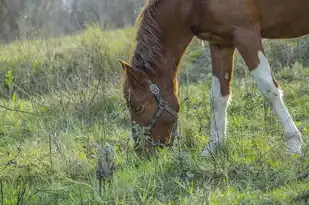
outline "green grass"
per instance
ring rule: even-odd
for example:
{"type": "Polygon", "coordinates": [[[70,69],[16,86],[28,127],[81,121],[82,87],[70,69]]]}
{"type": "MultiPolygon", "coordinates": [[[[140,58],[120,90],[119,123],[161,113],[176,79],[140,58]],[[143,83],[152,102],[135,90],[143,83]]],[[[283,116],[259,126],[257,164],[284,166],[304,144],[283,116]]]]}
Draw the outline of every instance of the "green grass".
{"type": "Polygon", "coordinates": [[[285,93],[284,98],[287,106],[304,136],[304,157],[286,155],[282,130],[269,107],[265,106],[264,101],[250,77],[241,73],[241,62],[235,67],[238,73],[233,81],[233,95],[228,116],[228,133],[227,152],[221,153],[214,159],[204,159],[199,156],[199,151],[208,143],[211,110],[209,101],[211,80],[207,70],[202,78],[197,77],[201,69],[193,73],[195,68],[209,61],[209,57],[202,58],[200,44],[196,39],[191,45],[183,62],[184,67],[181,73],[182,86],[180,91],[181,109],[180,118],[181,134],[178,144],[169,150],[163,149],[154,157],[149,160],[140,159],[133,153],[130,135],[129,117],[122,98],[121,85],[121,69],[117,63],[117,58],[128,59],[133,45],[134,29],[120,30],[106,32],[91,28],[80,35],[43,41],[17,42],[0,48],[0,91],[0,204],[67,204],[224,204],[309,204],[309,150],[308,146],[309,126],[309,89],[308,85],[309,69],[296,62],[292,68],[285,67],[275,73],[285,93]],[[106,185],[104,193],[100,196],[96,174],[97,153],[93,143],[110,144],[115,148],[117,169],[113,178],[111,186],[106,185]],[[186,87],[185,82],[188,72],[189,83],[186,87]],[[182,100],[189,96],[190,102],[182,100]]]}

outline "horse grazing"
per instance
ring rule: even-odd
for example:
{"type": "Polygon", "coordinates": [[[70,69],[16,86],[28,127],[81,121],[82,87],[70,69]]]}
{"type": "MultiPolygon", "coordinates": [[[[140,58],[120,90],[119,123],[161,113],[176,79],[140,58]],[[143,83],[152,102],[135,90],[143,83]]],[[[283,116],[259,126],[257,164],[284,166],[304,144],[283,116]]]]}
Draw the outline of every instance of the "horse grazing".
{"type": "MultiPolygon", "coordinates": [[[[283,101],[280,88],[271,71],[270,65],[265,55],[261,39],[296,38],[309,33],[309,0],[299,0],[295,1],[287,0],[149,0],[137,20],[138,29],[136,40],[137,44],[130,64],[120,60],[124,73],[124,84],[123,89],[125,101],[130,112],[132,124],[145,128],[145,134],[150,137],[150,145],[172,145],[179,110],[177,73],[180,60],[186,48],[194,36],[209,43],[212,62],[212,93],[213,111],[211,119],[210,142],[201,152],[201,156],[209,156],[219,145],[223,145],[226,137],[227,109],[231,93],[230,83],[232,76],[235,48],[239,51],[257,84],[258,88],[269,103],[283,128],[289,154],[290,153],[302,154],[302,141],[300,132],[296,126],[283,101]]],[[[132,129],[133,140],[137,132],[132,129]]]]}

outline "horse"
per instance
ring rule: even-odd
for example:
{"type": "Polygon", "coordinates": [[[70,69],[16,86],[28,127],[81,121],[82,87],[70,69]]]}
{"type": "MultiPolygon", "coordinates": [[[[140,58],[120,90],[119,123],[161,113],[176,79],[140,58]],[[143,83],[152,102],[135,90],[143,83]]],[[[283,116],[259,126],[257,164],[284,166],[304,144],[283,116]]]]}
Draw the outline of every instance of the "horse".
{"type": "Polygon", "coordinates": [[[244,60],[259,90],[270,105],[284,131],[287,153],[294,154],[302,154],[302,136],[284,103],[282,96],[282,90],[272,72],[262,44],[262,39],[286,39],[295,38],[309,34],[309,0],[192,0],[148,0],[137,19],[136,45],[130,63],[119,59],[124,74],[123,89],[123,95],[130,114],[132,126],[132,136],[136,143],[136,125],[144,130],[143,134],[150,139],[148,145],[152,147],[158,145],[169,146],[173,145],[179,110],[178,89],[177,75],[179,70],[178,66],[185,50],[194,36],[209,44],[211,56],[212,74],[211,96],[212,106],[210,137],[209,143],[201,150],[200,155],[206,157],[210,155],[225,144],[226,138],[227,110],[231,93],[231,82],[234,66],[234,55],[236,48],[244,60]]]}

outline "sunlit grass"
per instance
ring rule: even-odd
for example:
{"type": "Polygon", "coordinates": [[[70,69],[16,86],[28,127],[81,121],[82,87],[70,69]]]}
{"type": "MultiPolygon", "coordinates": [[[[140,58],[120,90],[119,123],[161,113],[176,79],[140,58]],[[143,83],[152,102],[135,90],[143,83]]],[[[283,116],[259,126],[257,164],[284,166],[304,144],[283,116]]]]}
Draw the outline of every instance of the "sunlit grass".
{"type": "MultiPolygon", "coordinates": [[[[183,80],[180,90],[181,109],[180,118],[181,135],[175,147],[159,151],[156,156],[148,160],[138,158],[133,152],[130,134],[129,118],[122,99],[121,82],[121,70],[116,59],[120,58],[127,60],[130,55],[134,34],[134,29],[105,32],[95,28],[90,28],[81,35],[41,41],[18,42],[0,48],[0,71],[2,79],[8,71],[12,71],[14,81],[0,81],[0,204],[156,204],[309,204],[309,194],[308,168],[309,105],[308,68],[295,64],[293,68],[286,68],[275,73],[285,93],[284,98],[287,106],[304,136],[304,157],[286,155],[283,132],[270,108],[264,105],[264,101],[254,84],[250,76],[236,76],[233,81],[232,99],[228,112],[228,137],[226,150],[214,159],[204,159],[199,156],[199,152],[208,143],[211,110],[210,95],[211,76],[206,73],[202,79],[190,79],[188,86],[183,80]],[[108,143],[115,147],[117,168],[110,186],[106,183],[104,192],[100,196],[96,174],[97,153],[94,143],[103,144],[108,143]]],[[[201,55],[202,50],[199,43],[194,41],[187,52],[188,56],[184,58],[184,67],[181,72],[182,80],[186,79],[186,71],[194,72],[195,60],[201,55]]]]}

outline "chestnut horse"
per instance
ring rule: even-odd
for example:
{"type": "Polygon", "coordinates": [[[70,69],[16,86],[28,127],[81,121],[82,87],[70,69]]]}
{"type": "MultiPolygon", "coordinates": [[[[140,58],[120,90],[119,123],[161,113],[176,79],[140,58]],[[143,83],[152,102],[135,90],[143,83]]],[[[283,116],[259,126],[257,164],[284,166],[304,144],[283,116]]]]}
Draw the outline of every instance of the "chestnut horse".
{"type": "MultiPolygon", "coordinates": [[[[276,39],[281,38],[296,38],[309,33],[309,0],[172,0],[149,0],[137,20],[138,28],[136,40],[137,44],[130,64],[120,60],[124,73],[125,79],[123,89],[125,98],[131,117],[132,124],[145,128],[145,135],[149,136],[151,146],[160,144],[169,145],[173,142],[172,138],[175,134],[175,127],[179,110],[177,73],[180,60],[186,48],[194,36],[209,43],[212,62],[212,94],[213,110],[211,122],[210,139],[209,143],[201,152],[201,156],[209,156],[219,145],[223,145],[226,137],[227,109],[231,93],[230,83],[232,76],[235,48],[239,51],[257,84],[258,88],[269,103],[283,128],[287,146],[288,153],[302,154],[302,141],[300,132],[296,126],[283,101],[280,88],[272,73],[262,45],[262,38],[276,39]]],[[[133,128],[132,133],[134,140],[136,132],[133,128]]]]}

